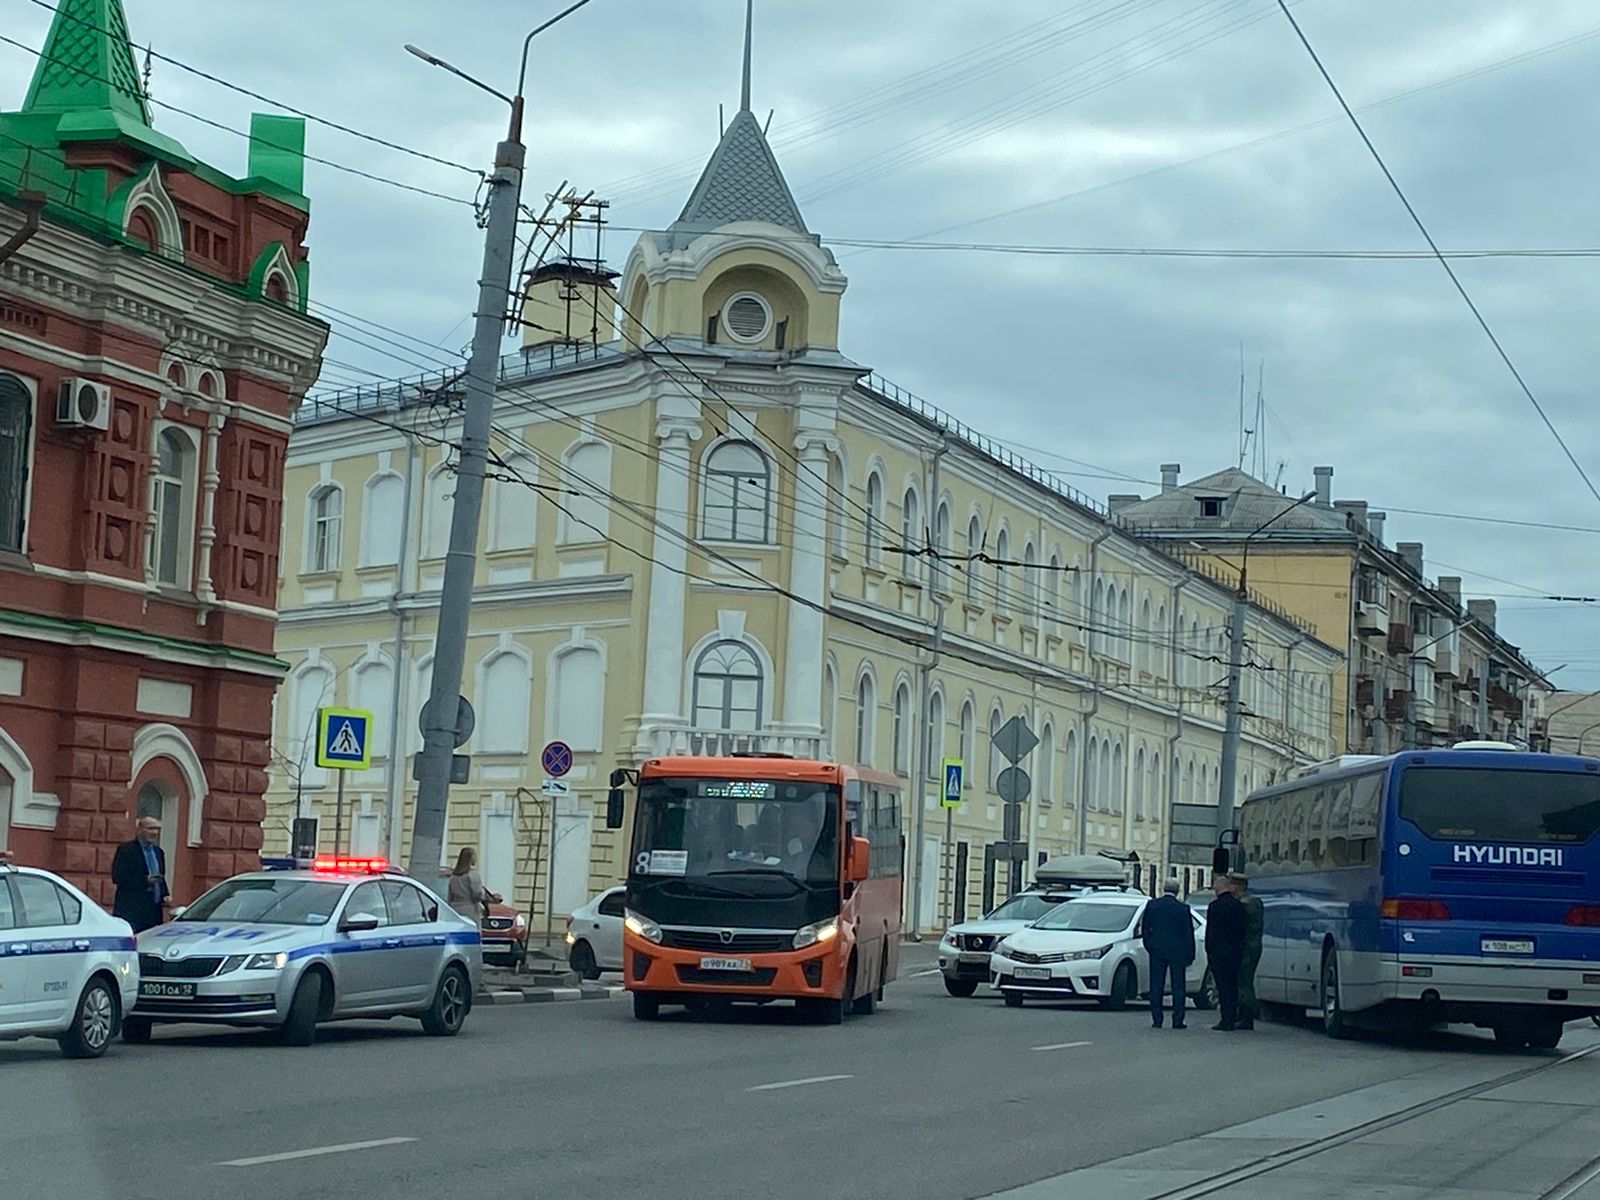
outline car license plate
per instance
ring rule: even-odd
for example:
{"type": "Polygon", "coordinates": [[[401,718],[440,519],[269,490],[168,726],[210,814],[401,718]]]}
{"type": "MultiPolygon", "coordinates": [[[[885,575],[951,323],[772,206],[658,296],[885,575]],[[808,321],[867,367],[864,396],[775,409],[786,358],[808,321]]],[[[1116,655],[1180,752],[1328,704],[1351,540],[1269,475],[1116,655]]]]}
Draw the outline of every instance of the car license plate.
{"type": "Polygon", "coordinates": [[[986,964],[990,958],[990,954],[986,952],[981,953],[971,952],[964,952],[959,955],[959,961],[963,963],[986,964]]]}
{"type": "Polygon", "coordinates": [[[702,957],[700,961],[700,969],[708,971],[749,972],[752,968],[751,959],[728,958],[722,957],[702,957]]]}
{"type": "Polygon", "coordinates": [[[193,998],[196,994],[196,983],[189,982],[141,981],[139,991],[140,996],[155,998],[193,998]]]}
{"type": "Polygon", "coordinates": [[[1018,979],[1027,979],[1038,980],[1051,978],[1051,972],[1048,968],[1038,967],[1019,967],[1013,969],[1013,976],[1018,979]]]}
{"type": "Polygon", "coordinates": [[[1509,954],[1525,954],[1532,955],[1535,951],[1535,942],[1531,939],[1486,939],[1481,939],[1481,949],[1483,953],[1509,954]]]}

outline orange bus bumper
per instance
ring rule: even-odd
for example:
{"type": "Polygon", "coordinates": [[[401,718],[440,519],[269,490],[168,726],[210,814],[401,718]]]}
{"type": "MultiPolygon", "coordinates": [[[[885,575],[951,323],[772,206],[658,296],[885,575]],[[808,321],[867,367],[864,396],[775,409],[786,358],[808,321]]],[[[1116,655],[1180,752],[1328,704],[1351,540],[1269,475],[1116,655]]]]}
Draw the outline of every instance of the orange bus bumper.
{"type": "Polygon", "coordinates": [[[665,994],[780,999],[840,999],[844,993],[849,949],[841,938],[803,949],[766,953],[730,953],[721,956],[712,952],[663,947],[624,930],[624,985],[629,991],[665,994]],[[750,961],[749,972],[703,969],[702,959],[731,958],[750,961]]]}

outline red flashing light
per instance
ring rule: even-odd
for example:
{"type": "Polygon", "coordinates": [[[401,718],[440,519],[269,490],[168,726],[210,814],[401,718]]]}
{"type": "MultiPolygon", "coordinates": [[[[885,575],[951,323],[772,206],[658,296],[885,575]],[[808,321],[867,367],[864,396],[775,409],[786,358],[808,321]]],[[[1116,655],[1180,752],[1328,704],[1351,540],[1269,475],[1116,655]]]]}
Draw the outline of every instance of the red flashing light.
{"type": "Polygon", "coordinates": [[[1564,924],[1568,926],[1593,927],[1600,927],[1600,906],[1592,905],[1579,905],[1570,909],[1565,918],[1564,924]]]}
{"type": "Polygon", "coordinates": [[[319,855],[313,859],[312,870],[320,872],[379,873],[389,870],[390,865],[387,859],[380,857],[359,857],[328,855],[319,855]]]}
{"type": "Polygon", "coordinates": [[[1448,907],[1440,901],[1421,899],[1398,898],[1383,900],[1379,914],[1384,918],[1407,920],[1438,921],[1447,921],[1452,918],[1448,907]]]}

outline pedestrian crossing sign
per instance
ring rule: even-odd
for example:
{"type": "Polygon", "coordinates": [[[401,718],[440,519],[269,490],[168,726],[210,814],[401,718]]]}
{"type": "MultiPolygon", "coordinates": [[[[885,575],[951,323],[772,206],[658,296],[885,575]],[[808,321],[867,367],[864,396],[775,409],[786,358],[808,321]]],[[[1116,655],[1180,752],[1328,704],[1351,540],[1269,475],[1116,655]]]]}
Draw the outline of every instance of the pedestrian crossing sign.
{"type": "Polygon", "coordinates": [[[316,763],[317,767],[346,770],[362,770],[371,766],[371,736],[373,713],[362,710],[335,708],[318,709],[318,733],[316,763]]]}
{"type": "Polygon", "coordinates": [[[943,787],[942,806],[949,808],[958,807],[962,801],[965,762],[960,759],[944,759],[942,766],[943,787]]]}

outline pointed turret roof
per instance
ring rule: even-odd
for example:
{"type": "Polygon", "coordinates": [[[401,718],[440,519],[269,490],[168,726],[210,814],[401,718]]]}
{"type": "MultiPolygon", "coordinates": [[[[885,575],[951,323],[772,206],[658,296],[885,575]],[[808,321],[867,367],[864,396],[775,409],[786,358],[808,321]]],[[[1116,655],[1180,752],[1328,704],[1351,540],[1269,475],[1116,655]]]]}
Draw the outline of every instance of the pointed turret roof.
{"type": "Polygon", "coordinates": [[[148,100],[132,52],[126,18],[121,0],[60,0],[22,111],[66,113],[87,110],[108,110],[147,127],[151,124],[148,100]]]}

